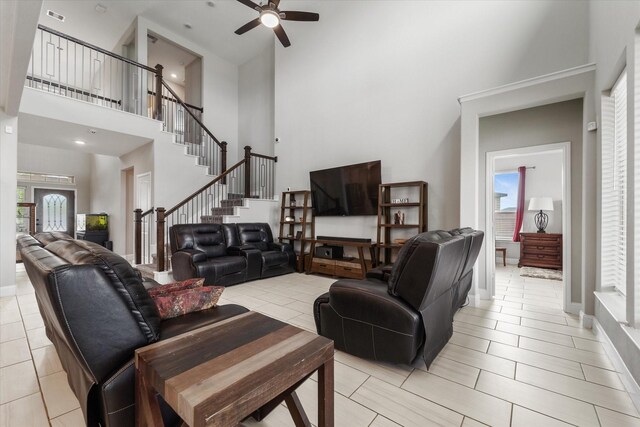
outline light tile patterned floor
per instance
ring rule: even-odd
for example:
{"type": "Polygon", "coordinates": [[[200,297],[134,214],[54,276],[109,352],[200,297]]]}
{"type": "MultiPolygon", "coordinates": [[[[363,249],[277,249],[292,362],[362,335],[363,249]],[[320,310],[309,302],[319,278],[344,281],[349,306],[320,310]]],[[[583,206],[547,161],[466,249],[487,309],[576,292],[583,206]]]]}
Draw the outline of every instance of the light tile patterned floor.
{"type": "MultiPolygon", "coordinates": [[[[427,372],[423,363],[418,361],[412,366],[396,366],[371,362],[340,352],[336,353],[335,379],[336,395],[336,426],[355,427],[429,426],[433,425],[470,426],[640,426],[639,414],[602,345],[590,330],[580,328],[578,319],[561,311],[562,286],[560,282],[520,277],[516,267],[498,268],[496,275],[497,299],[491,302],[482,301],[479,307],[466,307],[456,315],[452,339],[427,372]]],[[[32,289],[25,272],[18,272],[18,296],[0,299],[0,426],[47,426],[73,427],[84,425],[78,403],[68,386],[55,350],[45,336],[42,320],[39,316],[32,289]]],[[[225,290],[221,303],[236,303],[315,332],[311,305],[318,295],[327,291],[333,280],[318,276],[294,274],[230,287],[225,290]]],[[[299,388],[298,394],[312,422],[316,422],[316,389],[314,376],[299,388]]],[[[245,426],[293,426],[286,407],[280,406],[262,423],[247,421],[245,426]]]]}

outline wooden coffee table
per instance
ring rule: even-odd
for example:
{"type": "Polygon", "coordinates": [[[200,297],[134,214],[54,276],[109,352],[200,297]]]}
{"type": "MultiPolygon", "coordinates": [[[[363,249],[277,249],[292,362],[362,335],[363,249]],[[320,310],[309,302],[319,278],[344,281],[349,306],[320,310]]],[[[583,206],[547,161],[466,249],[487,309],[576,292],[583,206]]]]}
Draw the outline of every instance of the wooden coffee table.
{"type": "Polygon", "coordinates": [[[258,410],[263,417],[284,400],[297,426],[311,426],[294,390],[314,372],[318,370],[318,427],[330,427],[334,425],[333,384],[333,341],[258,313],[249,312],[164,340],[136,350],[135,355],[136,377],[136,426],[164,426],[156,393],[160,394],[188,426],[235,426],[258,410]]]}

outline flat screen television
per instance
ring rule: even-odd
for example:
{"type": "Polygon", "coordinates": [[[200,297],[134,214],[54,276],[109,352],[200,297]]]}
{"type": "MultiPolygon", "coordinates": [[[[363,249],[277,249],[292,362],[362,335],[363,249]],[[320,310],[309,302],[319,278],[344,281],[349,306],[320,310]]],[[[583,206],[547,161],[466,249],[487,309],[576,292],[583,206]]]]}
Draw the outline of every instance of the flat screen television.
{"type": "Polygon", "coordinates": [[[378,188],[381,183],[381,160],[310,172],[310,187],[312,194],[312,202],[316,216],[344,216],[377,215],[378,193],[378,188]]]}

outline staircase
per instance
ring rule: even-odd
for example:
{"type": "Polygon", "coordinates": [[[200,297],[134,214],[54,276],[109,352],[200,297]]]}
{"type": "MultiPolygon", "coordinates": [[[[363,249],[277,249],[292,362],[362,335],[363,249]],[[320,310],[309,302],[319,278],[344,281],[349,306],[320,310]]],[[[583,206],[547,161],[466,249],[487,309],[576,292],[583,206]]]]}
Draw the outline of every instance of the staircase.
{"type": "MultiPolygon", "coordinates": [[[[254,153],[246,146],[244,158],[231,167],[227,167],[227,143],[217,139],[202,121],[203,108],[186,104],[163,79],[163,67],[158,64],[153,68],[39,24],[35,39],[25,86],[35,89],[156,120],[162,124],[162,130],[172,135],[175,143],[184,146],[184,154],[195,157],[195,164],[212,177],[211,181],[170,209],[159,207],[145,211],[135,209],[135,264],[144,266],[140,269],[146,274],[169,271],[168,231],[172,225],[199,222],[219,223],[244,217],[251,202],[258,198],[264,201],[274,199],[275,167],[278,158],[254,153]],[[89,58],[91,66],[87,66],[85,58],[89,58]]],[[[156,176],[163,171],[157,169],[156,176]]],[[[199,185],[189,182],[193,186],[199,185]]]]}

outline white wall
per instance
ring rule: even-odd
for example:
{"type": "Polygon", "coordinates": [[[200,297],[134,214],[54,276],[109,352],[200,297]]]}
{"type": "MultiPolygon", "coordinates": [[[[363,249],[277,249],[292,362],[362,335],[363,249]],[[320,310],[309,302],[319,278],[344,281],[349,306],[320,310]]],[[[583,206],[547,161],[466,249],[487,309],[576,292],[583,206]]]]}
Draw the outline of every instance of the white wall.
{"type": "Polygon", "coordinates": [[[123,214],[123,199],[122,192],[123,186],[121,180],[121,166],[120,159],[116,157],[103,155],[93,155],[91,162],[91,200],[90,207],[91,213],[107,213],[109,216],[109,228],[110,238],[113,242],[113,251],[121,255],[125,254],[125,248],[124,231],[126,228],[126,220],[123,214]]]}
{"type": "MultiPolygon", "coordinates": [[[[275,76],[275,136],[281,139],[274,152],[278,157],[277,190],[309,188],[309,170],[381,159],[383,181],[426,180],[429,184],[429,229],[459,226],[460,150],[460,109],[457,96],[585,63],[587,55],[587,3],[542,1],[528,2],[443,2],[403,1],[401,8],[396,1],[370,1],[364,10],[361,2],[316,1],[304,3],[307,9],[319,12],[322,19],[313,25],[287,27],[293,45],[285,50],[276,43],[275,76]]],[[[317,219],[317,234],[375,237],[375,217],[317,219]]]]}
{"type": "Polygon", "coordinates": [[[227,141],[229,145],[228,152],[228,166],[236,162],[238,138],[238,66],[224,60],[203,47],[139,15],[137,21],[137,61],[143,64],[147,62],[146,34],[150,31],[168,40],[197,55],[202,57],[202,106],[204,110],[203,118],[205,126],[221,141],[227,141]]]}
{"type": "Polygon", "coordinates": [[[202,106],[202,58],[197,58],[185,66],[185,102],[195,106],[202,106]]]}
{"type": "Polygon", "coordinates": [[[17,154],[18,122],[17,117],[9,116],[0,108],[0,297],[15,294],[16,230],[16,202],[17,172],[17,154]],[[7,126],[12,128],[12,133],[7,133],[7,126]]]}
{"type": "Polygon", "coordinates": [[[244,156],[243,147],[248,145],[252,147],[253,152],[266,155],[272,156],[274,152],[274,46],[270,45],[270,49],[265,50],[262,54],[239,66],[239,80],[238,121],[239,125],[238,134],[239,141],[238,148],[238,157],[244,156]]]}
{"type": "Polygon", "coordinates": [[[31,187],[62,188],[66,189],[73,188],[77,189],[76,198],[76,213],[89,213],[91,202],[91,161],[92,155],[78,151],[67,150],[28,144],[18,143],[18,171],[51,174],[70,175],[75,177],[75,186],[59,185],[48,183],[39,183],[19,182],[20,185],[28,186],[27,201],[31,203],[31,187]]]}

